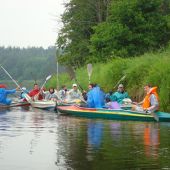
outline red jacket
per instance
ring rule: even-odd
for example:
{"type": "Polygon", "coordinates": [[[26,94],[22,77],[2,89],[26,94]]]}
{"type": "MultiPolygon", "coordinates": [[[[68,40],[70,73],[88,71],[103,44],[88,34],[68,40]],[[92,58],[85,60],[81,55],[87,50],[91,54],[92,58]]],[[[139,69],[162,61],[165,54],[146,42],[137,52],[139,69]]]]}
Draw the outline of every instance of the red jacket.
{"type": "MultiPolygon", "coordinates": [[[[34,89],[30,91],[28,95],[33,98],[34,96],[40,92],[40,90],[36,89],[34,89]]],[[[43,98],[42,94],[39,94],[38,96],[38,100],[42,100],[43,98]]]]}

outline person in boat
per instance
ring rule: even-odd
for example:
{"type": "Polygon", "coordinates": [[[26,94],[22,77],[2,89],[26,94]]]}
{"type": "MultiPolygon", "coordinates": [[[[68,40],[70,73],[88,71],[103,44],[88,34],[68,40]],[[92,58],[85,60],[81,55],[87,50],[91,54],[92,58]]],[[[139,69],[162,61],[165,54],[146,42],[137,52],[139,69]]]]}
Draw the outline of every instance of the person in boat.
{"type": "Polygon", "coordinates": [[[142,101],[138,103],[134,102],[135,106],[132,107],[132,110],[144,112],[149,113],[156,111],[159,109],[159,99],[157,91],[157,87],[152,87],[152,86],[148,84],[149,85],[145,85],[144,88],[144,92],[145,90],[146,95],[142,101]]]}
{"type": "Polygon", "coordinates": [[[110,100],[114,102],[119,102],[117,103],[122,104],[124,99],[126,98],[130,98],[127,92],[125,91],[124,86],[123,84],[119,84],[118,87],[117,92],[113,93],[110,97],[110,100]]]}
{"type": "Polygon", "coordinates": [[[45,96],[45,100],[50,100],[57,101],[58,99],[58,98],[53,87],[50,87],[48,91],[43,91],[43,93],[45,96]]]}
{"type": "Polygon", "coordinates": [[[38,83],[37,85],[35,82],[34,87],[28,94],[33,100],[42,100],[43,98],[43,96],[38,85],[38,83]]]}
{"type": "Polygon", "coordinates": [[[90,108],[103,108],[105,104],[105,95],[103,91],[102,91],[98,85],[91,83],[91,85],[90,83],[88,87],[89,89],[89,90],[87,94],[87,106],[90,108]]]}
{"type": "Polygon", "coordinates": [[[22,91],[20,95],[20,98],[23,102],[25,99],[25,94],[28,94],[30,92],[25,88],[27,87],[22,87],[22,91]]]}
{"type": "Polygon", "coordinates": [[[6,88],[8,87],[4,84],[0,84],[0,102],[1,104],[10,105],[12,101],[11,99],[7,98],[7,95],[16,93],[16,91],[20,88],[16,87],[18,88],[11,90],[7,90],[6,88]]]}
{"type": "Polygon", "coordinates": [[[82,94],[79,89],[78,90],[77,84],[73,84],[72,87],[72,89],[68,91],[68,94],[65,101],[69,103],[70,102],[74,102],[78,103],[82,101],[84,101],[82,94]]]}
{"type": "Polygon", "coordinates": [[[66,99],[68,90],[67,89],[66,85],[62,85],[62,87],[60,91],[59,92],[59,98],[64,101],[66,99]]]}

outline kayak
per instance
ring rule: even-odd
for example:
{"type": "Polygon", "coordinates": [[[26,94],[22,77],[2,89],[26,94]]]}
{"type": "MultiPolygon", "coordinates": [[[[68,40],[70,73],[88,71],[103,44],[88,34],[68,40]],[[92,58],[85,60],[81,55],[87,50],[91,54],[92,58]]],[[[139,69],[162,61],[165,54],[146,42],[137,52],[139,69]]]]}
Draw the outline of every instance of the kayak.
{"type": "Polygon", "coordinates": [[[0,109],[10,108],[13,107],[17,107],[28,106],[31,104],[27,102],[13,102],[15,103],[11,103],[10,105],[7,105],[0,103],[0,109]]]}
{"type": "Polygon", "coordinates": [[[82,117],[91,118],[100,118],[107,119],[122,120],[126,120],[145,121],[155,121],[166,122],[170,122],[170,113],[160,112],[160,111],[153,113],[155,114],[150,114],[146,113],[133,111],[129,110],[117,109],[108,109],[100,108],[102,109],[96,108],[92,108],[80,107],[76,105],[71,105],[73,106],[57,106],[57,111],[62,114],[66,114],[71,115],[82,117]],[[156,116],[157,118],[154,117],[156,116]]]}

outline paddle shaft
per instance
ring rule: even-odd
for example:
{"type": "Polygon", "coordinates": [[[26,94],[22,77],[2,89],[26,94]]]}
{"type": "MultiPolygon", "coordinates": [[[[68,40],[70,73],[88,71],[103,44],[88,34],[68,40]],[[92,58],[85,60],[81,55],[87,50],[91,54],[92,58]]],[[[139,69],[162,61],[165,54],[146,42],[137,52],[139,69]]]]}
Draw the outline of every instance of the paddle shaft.
{"type": "MultiPolygon", "coordinates": [[[[13,79],[13,78],[3,66],[1,64],[1,67],[4,71],[11,79],[16,85],[18,88],[19,86],[19,88],[23,93],[24,91],[16,81],[16,80],[13,79]]],[[[32,100],[29,95],[28,96],[25,92],[25,96],[28,102],[31,103],[32,101],[32,100]]]]}
{"type": "Polygon", "coordinates": [[[39,91],[35,96],[35,98],[38,98],[39,95],[47,81],[51,78],[51,75],[49,75],[46,79],[42,86],[41,87],[39,91]]]}
{"type": "Polygon", "coordinates": [[[89,79],[89,83],[90,85],[90,80],[92,72],[92,64],[87,64],[87,70],[89,79]]]}
{"type": "Polygon", "coordinates": [[[120,82],[125,79],[126,76],[124,75],[125,76],[121,77],[121,79],[115,84],[114,89],[115,89],[120,82]]]}
{"type": "Polygon", "coordinates": [[[16,82],[17,81],[12,78],[12,77],[2,65],[1,67],[4,71],[11,79],[16,85],[18,87],[23,91],[19,84],[16,82]]]}

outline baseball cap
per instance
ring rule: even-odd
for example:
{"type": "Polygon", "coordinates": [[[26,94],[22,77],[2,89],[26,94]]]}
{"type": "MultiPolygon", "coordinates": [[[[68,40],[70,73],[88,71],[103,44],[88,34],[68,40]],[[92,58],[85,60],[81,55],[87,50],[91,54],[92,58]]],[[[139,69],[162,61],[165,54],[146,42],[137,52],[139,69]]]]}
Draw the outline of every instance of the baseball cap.
{"type": "Polygon", "coordinates": [[[72,87],[77,87],[77,84],[73,84],[72,87]]]}
{"type": "Polygon", "coordinates": [[[119,84],[118,87],[119,88],[123,88],[124,87],[123,84],[119,84]]]}

